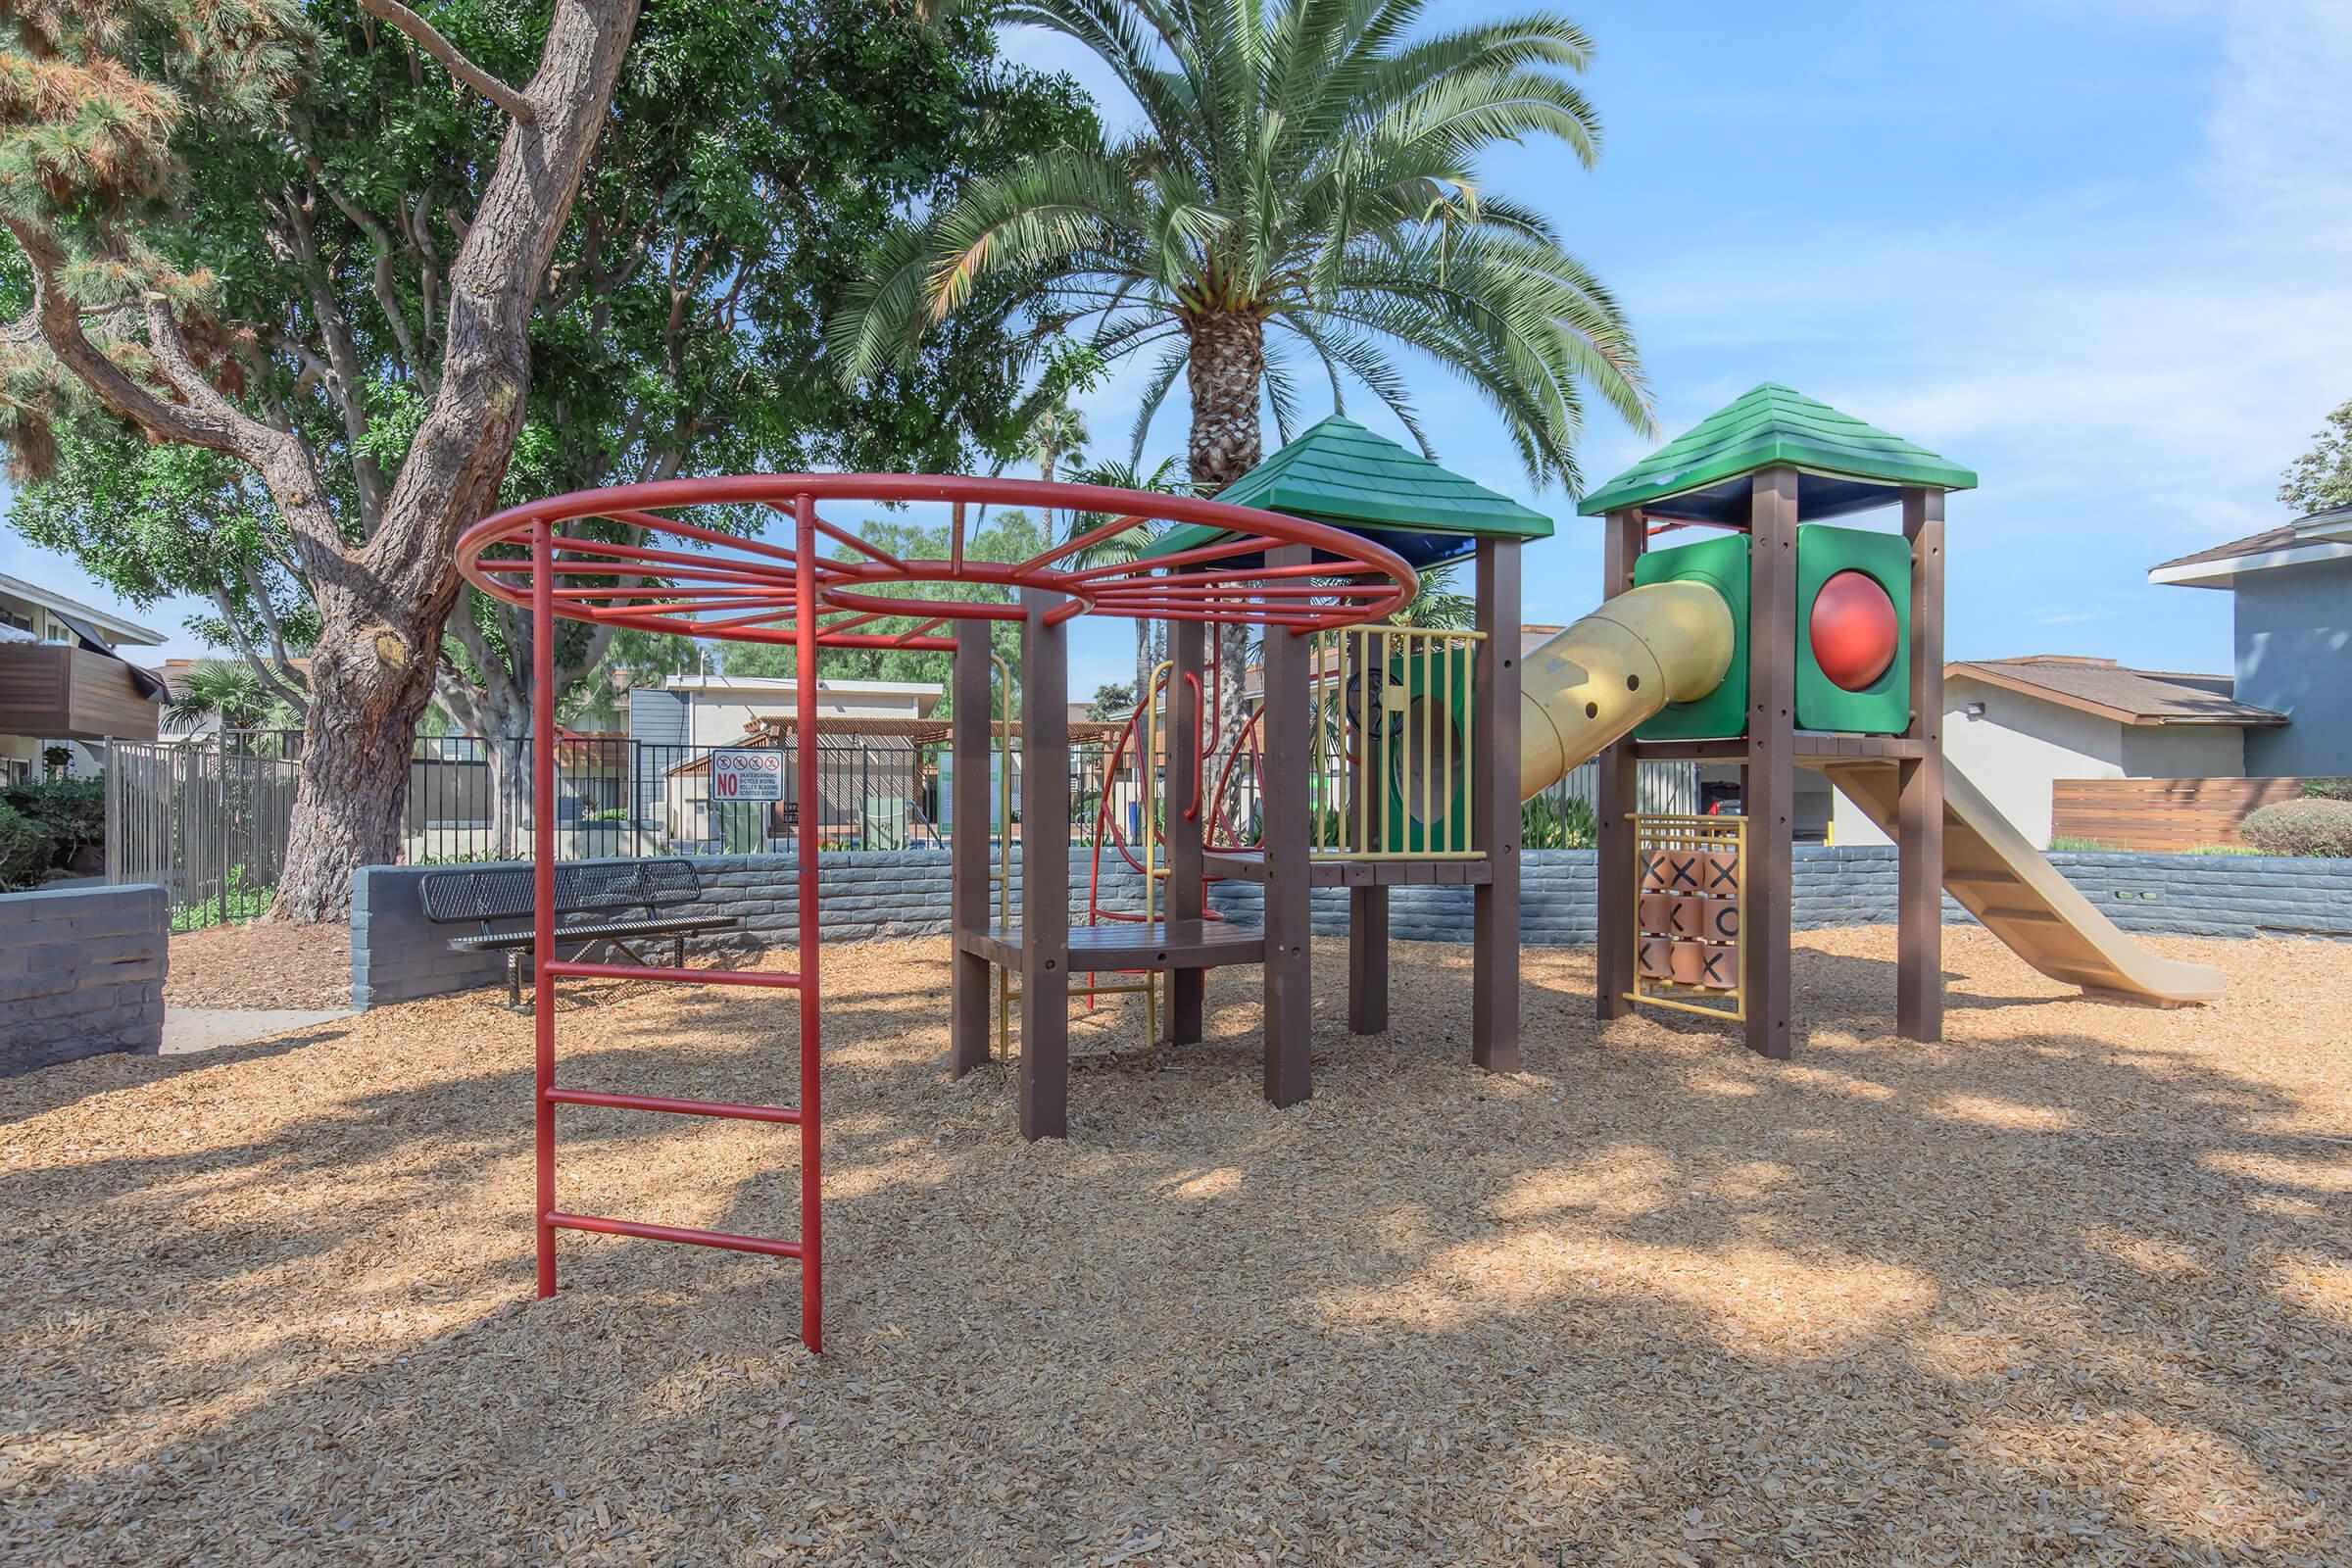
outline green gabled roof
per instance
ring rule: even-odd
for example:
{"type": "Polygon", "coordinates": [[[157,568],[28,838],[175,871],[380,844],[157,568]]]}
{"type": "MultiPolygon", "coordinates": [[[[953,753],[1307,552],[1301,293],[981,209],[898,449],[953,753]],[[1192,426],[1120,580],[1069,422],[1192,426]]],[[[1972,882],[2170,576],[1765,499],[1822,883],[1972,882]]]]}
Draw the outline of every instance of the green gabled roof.
{"type": "MultiPolygon", "coordinates": [[[[1470,537],[1544,538],[1555,531],[1551,518],[1456,473],[1345,417],[1335,415],[1317,422],[1222,490],[1215,499],[1343,527],[1396,529],[1470,537]]],[[[1222,536],[1223,531],[1196,523],[1171,530],[1145,553],[1159,556],[1206,544],[1222,536]]]]}
{"type": "Polygon", "coordinates": [[[1791,466],[1806,473],[1885,487],[1975,488],[1978,476],[1936,454],[1781,385],[1767,382],[1757,386],[1587,496],[1578,509],[1583,515],[1596,515],[1698,490],[1775,466],[1791,466]]]}

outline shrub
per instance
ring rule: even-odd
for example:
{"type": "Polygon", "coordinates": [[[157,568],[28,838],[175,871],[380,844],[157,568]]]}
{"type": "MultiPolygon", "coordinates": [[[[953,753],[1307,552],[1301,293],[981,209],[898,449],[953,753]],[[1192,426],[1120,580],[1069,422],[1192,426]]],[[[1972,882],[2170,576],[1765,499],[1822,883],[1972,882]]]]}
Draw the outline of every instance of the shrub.
{"type": "Polygon", "coordinates": [[[1531,849],[1590,849],[1595,845],[1597,822],[1592,803],[1584,797],[1541,795],[1526,802],[1522,808],[1522,846],[1531,849]]]}
{"type": "Polygon", "coordinates": [[[2247,815],[2239,829],[2246,842],[2269,855],[2328,858],[2352,858],[2352,801],[2324,798],[2308,798],[2267,806],[2247,815]]]}
{"type": "Polygon", "coordinates": [[[10,785],[0,793],[0,802],[37,826],[50,846],[52,863],[64,867],[84,847],[103,844],[105,801],[103,780],[52,778],[10,785]]]}
{"type": "Polygon", "coordinates": [[[2299,792],[2302,799],[2341,801],[2352,801],[2352,778],[2329,777],[2305,779],[2299,792]]]}
{"type": "Polygon", "coordinates": [[[25,887],[37,882],[50,865],[54,850],[52,840],[40,824],[16,809],[4,801],[0,801],[0,889],[25,887]]]}

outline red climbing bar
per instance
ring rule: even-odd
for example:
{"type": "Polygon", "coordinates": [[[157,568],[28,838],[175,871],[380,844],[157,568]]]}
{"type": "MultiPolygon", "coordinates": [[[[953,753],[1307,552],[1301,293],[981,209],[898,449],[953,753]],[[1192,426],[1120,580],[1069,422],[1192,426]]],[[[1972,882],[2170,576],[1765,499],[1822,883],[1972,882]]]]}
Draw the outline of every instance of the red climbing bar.
{"type": "Polygon", "coordinates": [[[644,980],[671,983],[735,985],[778,989],[797,989],[803,984],[801,974],[780,971],[766,972],[684,968],[564,960],[543,963],[539,971],[553,977],[644,980]]]}
{"type": "Polygon", "coordinates": [[[719,1232],[550,1211],[543,1214],[543,1223],[550,1228],[571,1229],[642,1239],[721,1249],[803,1260],[805,1267],[810,1259],[801,1243],[719,1232]]]}
{"type": "Polygon", "coordinates": [[[553,1087],[543,1091],[543,1098],[557,1103],[641,1110],[798,1125],[803,1119],[799,1108],[568,1089],[553,1087]]]}
{"type": "MultiPolygon", "coordinates": [[[[813,831],[803,831],[796,840],[798,965],[805,982],[799,986],[802,1134],[802,1242],[793,1253],[802,1263],[802,1335],[810,1352],[821,1352],[821,1189],[819,1118],[819,858],[813,831]]],[[[805,490],[794,498],[797,623],[806,631],[797,642],[795,659],[797,799],[803,824],[812,829],[820,802],[817,734],[817,580],[810,564],[817,561],[817,521],[813,495],[805,490]]]]}

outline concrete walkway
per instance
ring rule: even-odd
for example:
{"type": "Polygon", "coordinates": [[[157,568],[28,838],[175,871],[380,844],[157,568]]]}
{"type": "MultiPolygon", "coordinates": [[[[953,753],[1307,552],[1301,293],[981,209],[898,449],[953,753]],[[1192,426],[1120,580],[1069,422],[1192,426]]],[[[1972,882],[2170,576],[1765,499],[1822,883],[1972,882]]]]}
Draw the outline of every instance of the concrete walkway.
{"type": "Polygon", "coordinates": [[[187,1054],[242,1044],[354,1015],[350,1009],[226,1008],[167,1007],[161,1051],[162,1054],[187,1054]]]}

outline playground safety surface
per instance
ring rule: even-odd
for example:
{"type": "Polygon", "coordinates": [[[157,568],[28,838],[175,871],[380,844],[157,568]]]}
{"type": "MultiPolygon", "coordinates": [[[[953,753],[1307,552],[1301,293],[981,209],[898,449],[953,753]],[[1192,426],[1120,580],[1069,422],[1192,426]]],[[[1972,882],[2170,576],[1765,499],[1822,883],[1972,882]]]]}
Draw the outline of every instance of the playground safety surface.
{"type": "MultiPolygon", "coordinates": [[[[2344,1563],[2352,1554],[2352,961],[2326,945],[2159,941],[2160,951],[2226,966],[2230,1001],[2171,1013],[2072,1002],[1973,929],[1947,935],[1948,1043],[1919,1048],[1891,1038],[1892,932],[1877,928],[1800,938],[1798,1059],[1767,1063],[1710,1025],[1634,1018],[1595,1034],[1589,952],[1529,951],[1526,1074],[1490,1079],[1468,1066],[1467,949],[1399,945],[1392,1035],[1346,1035],[1343,951],[1318,949],[1316,1099],[1285,1113],[1258,1099],[1251,970],[1213,975],[1208,1044],[1146,1053],[1124,1014],[1080,1023],[1067,1144],[1020,1144],[1000,1070],[947,1082],[944,941],[827,950],[827,1356],[800,1350],[789,1267],[641,1243],[566,1236],[561,1296],[531,1299],[529,1024],[478,996],[417,1003],[196,1057],[92,1057],[0,1085],[0,1557],[12,1562],[1673,1563],[2344,1563]]],[[[597,1212],[775,1235],[796,1229],[793,1141],[772,1127],[566,1109],[564,1200],[597,1212]]],[[[564,1083],[759,1101],[790,1081],[793,1007],[766,996],[617,985],[569,987],[564,1083]]]]}

